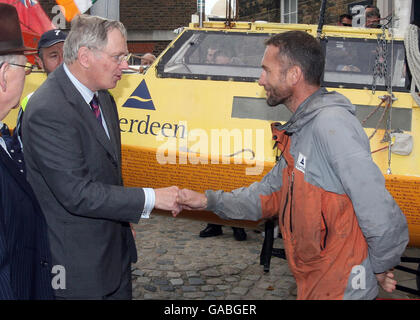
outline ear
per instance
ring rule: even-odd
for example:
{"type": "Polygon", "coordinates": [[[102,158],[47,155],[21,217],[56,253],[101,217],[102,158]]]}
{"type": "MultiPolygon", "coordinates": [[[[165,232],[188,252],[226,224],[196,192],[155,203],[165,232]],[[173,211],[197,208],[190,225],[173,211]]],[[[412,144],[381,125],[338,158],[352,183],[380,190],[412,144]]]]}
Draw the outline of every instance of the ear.
{"type": "Polygon", "coordinates": [[[40,57],[39,56],[35,56],[35,62],[39,67],[40,69],[44,69],[44,66],[42,61],[40,57]]]}
{"type": "Polygon", "coordinates": [[[78,53],[78,61],[81,66],[87,69],[90,67],[93,56],[93,53],[89,48],[85,47],[80,47],[78,53]]]}
{"type": "Polygon", "coordinates": [[[288,79],[292,85],[295,85],[299,83],[302,77],[302,71],[300,67],[296,65],[295,65],[291,67],[290,67],[287,74],[288,79]]]}
{"type": "Polygon", "coordinates": [[[44,66],[42,61],[40,57],[36,55],[35,58],[35,62],[38,66],[39,68],[44,69],[44,66]]]}
{"type": "Polygon", "coordinates": [[[3,93],[4,92],[5,92],[7,88],[6,73],[9,66],[7,63],[3,62],[0,67],[0,87],[3,93]]]}

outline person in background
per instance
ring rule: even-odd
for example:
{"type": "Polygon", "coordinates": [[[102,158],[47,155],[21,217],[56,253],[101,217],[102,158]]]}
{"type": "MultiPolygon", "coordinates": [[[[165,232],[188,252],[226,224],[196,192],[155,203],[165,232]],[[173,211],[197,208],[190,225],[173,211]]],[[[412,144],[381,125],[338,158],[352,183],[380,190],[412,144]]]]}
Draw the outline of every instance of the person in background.
{"type": "Polygon", "coordinates": [[[63,50],[64,42],[67,36],[67,33],[63,31],[58,29],[54,29],[46,32],[42,35],[38,43],[38,55],[35,60],[39,67],[45,71],[47,75],[54,71],[58,66],[62,64],[63,60],[63,50]]]}
{"type": "Polygon", "coordinates": [[[378,292],[378,283],[388,293],[396,289],[396,283],[392,269],[398,264],[408,242],[408,230],[406,218],[386,188],[384,176],[372,159],[369,140],[355,113],[355,106],[344,96],[336,92],[330,92],[320,86],[325,63],[325,58],[319,41],[304,31],[288,31],[273,36],[267,40],[259,83],[265,89],[269,106],[285,105],[293,114],[286,124],[272,123],[273,138],[281,155],[275,166],[261,181],[229,192],[207,190],[205,194],[185,189],[179,192],[178,203],[186,209],[211,211],[224,219],[256,220],[277,217],[290,270],[296,279],[298,299],[376,299],[378,292]]]}
{"type": "Polygon", "coordinates": [[[226,65],[230,64],[233,57],[231,53],[228,50],[220,49],[215,52],[213,57],[214,61],[213,63],[216,64],[221,64],[226,65]]]}
{"type": "Polygon", "coordinates": [[[375,6],[371,5],[367,5],[366,7],[365,5],[365,16],[366,20],[365,25],[366,28],[379,28],[381,27],[380,20],[381,16],[380,14],[380,10],[375,6]]]}
{"type": "Polygon", "coordinates": [[[176,202],[178,190],[176,186],[157,189],[124,187],[122,179],[121,142],[118,113],[115,101],[108,90],[116,86],[128,64],[127,35],[125,27],[120,22],[87,15],[78,15],[72,20],[71,29],[64,44],[64,63],[53,72],[30,98],[24,114],[22,129],[28,180],[33,186],[47,220],[53,263],[65,268],[66,284],[55,289],[55,296],[59,299],[91,299],[108,300],[132,298],[131,263],[137,262],[137,251],[129,223],[138,223],[141,217],[148,218],[153,208],[172,211],[175,215],[180,210],[176,202]]]}
{"type": "Polygon", "coordinates": [[[145,53],[141,58],[141,66],[149,66],[154,62],[156,58],[157,57],[150,53],[145,53]]]}
{"type": "Polygon", "coordinates": [[[343,26],[352,27],[352,16],[349,14],[343,14],[339,16],[339,20],[337,24],[339,26],[343,26]]]}
{"type": "Polygon", "coordinates": [[[214,63],[214,54],[216,53],[217,49],[218,48],[209,47],[207,50],[206,58],[205,59],[205,63],[214,63]]]}
{"type": "Polygon", "coordinates": [[[227,65],[241,65],[242,63],[240,59],[234,55],[232,51],[227,49],[218,49],[213,55],[213,62],[214,64],[227,65]]]}
{"type": "Polygon", "coordinates": [[[51,255],[47,233],[47,225],[39,204],[33,191],[20,168],[24,165],[23,159],[15,157],[20,144],[14,145],[7,125],[1,121],[5,118],[11,109],[18,107],[25,80],[25,75],[31,71],[31,66],[27,66],[26,52],[33,49],[24,47],[17,11],[14,6],[0,3],[0,129],[1,133],[0,140],[0,300],[10,299],[14,300],[29,299],[54,299],[51,278],[52,264],[51,255]]]}
{"type": "MultiPolygon", "coordinates": [[[[63,47],[67,34],[63,31],[56,29],[43,33],[38,43],[38,56],[35,57],[35,61],[38,66],[46,72],[47,76],[57,68],[63,61],[63,47]]],[[[21,104],[21,108],[18,114],[16,126],[16,133],[21,145],[23,151],[22,134],[22,126],[23,114],[30,97],[32,96],[33,92],[22,99],[21,104]]]]}

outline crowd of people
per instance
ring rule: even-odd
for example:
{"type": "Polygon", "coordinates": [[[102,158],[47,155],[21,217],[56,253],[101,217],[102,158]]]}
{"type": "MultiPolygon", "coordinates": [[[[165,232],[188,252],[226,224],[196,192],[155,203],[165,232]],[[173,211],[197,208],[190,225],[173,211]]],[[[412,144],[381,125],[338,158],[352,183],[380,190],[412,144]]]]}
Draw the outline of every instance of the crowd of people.
{"type": "MultiPolygon", "coordinates": [[[[388,292],[395,290],[392,268],[397,265],[408,242],[408,231],[405,217],[385,187],[383,175],[370,157],[369,141],[355,114],[355,107],[342,95],[319,87],[325,61],[319,42],[304,31],[290,31],[275,35],[267,40],[259,83],[266,91],[268,106],[283,104],[294,114],[285,125],[273,124],[272,129],[282,156],[273,168],[261,181],[230,192],[207,190],[204,194],[174,186],[156,189],[148,188],[124,187],[121,172],[121,140],[116,102],[108,90],[116,86],[128,64],[127,34],[124,25],[120,22],[89,15],[80,15],[73,19],[69,35],[55,30],[43,35],[38,45],[39,64],[48,75],[44,83],[27,98],[24,111],[18,121],[19,129],[11,133],[1,121],[0,154],[0,299],[132,299],[131,265],[138,257],[130,225],[150,215],[154,208],[171,211],[175,217],[183,210],[210,210],[224,219],[267,219],[277,215],[290,268],[297,282],[298,299],[376,299],[379,285],[388,292]],[[355,268],[365,270],[364,287],[354,286],[355,268]],[[53,277],[65,276],[63,281],[54,281],[53,277]]],[[[18,107],[28,69],[26,55],[34,49],[24,47],[16,9],[12,6],[0,3],[0,120],[4,119],[11,109],[18,107]]]]}

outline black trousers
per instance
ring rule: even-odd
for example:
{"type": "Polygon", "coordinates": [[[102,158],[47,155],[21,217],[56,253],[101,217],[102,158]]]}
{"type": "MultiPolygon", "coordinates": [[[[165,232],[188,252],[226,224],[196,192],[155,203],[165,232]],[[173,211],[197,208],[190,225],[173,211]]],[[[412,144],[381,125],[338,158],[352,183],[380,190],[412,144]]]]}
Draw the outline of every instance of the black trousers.
{"type": "Polygon", "coordinates": [[[131,263],[130,258],[128,254],[125,254],[126,258],[122,264],[124,271],[122,277],[121,282],[119,286],[115,291],[108,294],[104,296],[75,296],[69,297],[55,296],[55,300],[132,300],[132,286],[131,267],[131,263]]]}

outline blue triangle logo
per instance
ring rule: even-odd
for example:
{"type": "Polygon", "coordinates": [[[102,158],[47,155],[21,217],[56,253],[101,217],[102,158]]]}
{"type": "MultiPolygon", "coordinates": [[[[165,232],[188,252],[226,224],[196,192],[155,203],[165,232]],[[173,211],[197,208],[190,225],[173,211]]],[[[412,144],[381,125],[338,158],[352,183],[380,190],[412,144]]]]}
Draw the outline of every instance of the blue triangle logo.
{"type": "Polygon", "coordinates": [[[145,80],[143,79],[139,86],[138,86],[127,100],[122,106],[123,107],[142,109],[151,110],[156,110],[151,97],[150,93],[146,84],[145,80]]]}

